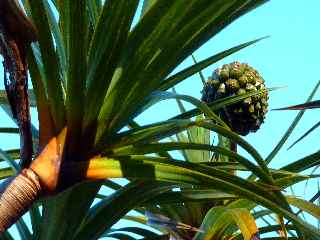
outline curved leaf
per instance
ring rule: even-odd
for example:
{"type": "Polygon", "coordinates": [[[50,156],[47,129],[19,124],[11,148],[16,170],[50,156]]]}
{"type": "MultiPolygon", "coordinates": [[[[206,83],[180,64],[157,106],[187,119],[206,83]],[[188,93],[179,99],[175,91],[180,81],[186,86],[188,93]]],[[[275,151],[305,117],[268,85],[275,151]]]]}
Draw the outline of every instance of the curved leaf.
{"type": "Polygon", "coordinates": [[[59,62],[56,54],[49,23],[45,6],[43,1],[29,1],[30,7],[31,12],[33,21],[37,29],[40,49],[46,77],[45,79],[49,103],[55,125],[58,133],[63,128],[65,121],[65,110],[63,92],[60,75],[59,66],[59,62]]]}
{"type": "Polygon", "coordinates": [[[14,175],[15,174],[15,170],[14,172],[11,167],[7,168],[4,168],[0,169],[0,180],[5,179],[14,175]]]}
{"type": "Polygon", "coordinates": [[[88,34],[87,7],[86,0],[78,1],[75,2],[67,0],[60,0],[59,5],[60,23],[62,24],[65,43],[65,49],[67,53],[67,78],[66,111],[66,115],[68,127],[68,135],[70,136],[69,145],[70,151],[74,151],[81,137],[81,133],[82,121],[84,110],[83,106],[85,101],[85,85],[87,69],[87,48],[88,34]]]}
{"type": "Polygon", "coordinates": [[[136,206],[140,203],[160,193],[168,191],[172,188],[172,184],[165,184],[157,182],[151,181],[147,182],[143,181],[135,181],[130,183],[118,191],[113,194],[108,198],[100,202],[91,209],[89,214],[82,225],[75,238],[80,240],[91,239],[95,239],[103,234],[103,232],[109,228],[131,209],[136,206]]]}
{"type": "Polygon", "coordinates": [[[303,139],[313,131],[320,126],[320,121],[318,122],[313,126],[299,138],[291,144],[288,148],[288,150],[291,148],[303,139]]]}
{"type": "MultiPolygon", "coordinates": [[[[291,124],[288,129],[275,147],[266,158],[266,162],[269,164],[276,155],[287,140],[299,122],[303,115],[305,111],[303,110],[299,112],[291,124]]],[[[320,81],[318,81],[307,100],[307,102],[311,101],[320,86],[320,81]]]]}
{"type": "Polygon", "coordinates": [[[19,172],[21,169],[20,165],[13,159],[11,157],[7,152],[2,150],[1,148],[0,150],[0,158],[4,159],[12,169],[14,172],[15,173],[19,172]]]}
{"type": "Polygon", "coordinates": [[[291,172],[300,172],[308,169],[312,167],[316,166],[320,164],[320,151],[318,151],[314,153],[302,158],[291,163],[281,168],[281,170],[283,170],[291,172]]]}
{"type": "Polygon", "coordinates": [[[102,142],[97,146],[97,150],[102,150],[108,148],[112,148],[119,147],[132,144],[146,142],[150,142],[159,140],[175,134],[188,128],[195,125],[194,121],[189,120],[170,120],[161,122],[154,124],[150,124],[145,126],[139,127],[125,131],[115,135],[108,138],[102,139],[102,142]]]}
{"type": "Polygon", "coordinates": [[[237,208],[235,209],[229,209],[226,213],[230,214],[238,226],[244,238],[244,240],[255,240],[260,238],[259,235],[258,229],[256,225],[255,220],[248,210],[243,208],[237,208]]]}
{"type": "Polygon", "coordinates": [[[112,155],[115,156],[138,155],[146,154],[165,151],[180,150],[182,149],[205,150],[216,152],[225,155],[229,157],[235,161],[237,161],[247,168],[247,169],[252,171],[256,175],[263,179],[268,181],[268,175],[265,174],[262,169],[258,167],[253,164],[248,160],[240,155],[229,150],[219,147],[205,144],[183,143],[158,143],[156,144],[151,144],[131,145],[116,149],[112,149],[112,155]]]}
{"type": "Polygon", "coordinates": [[[115,229],[111,229],[106,231],[102,236],[103,237],[109,237],[109,234],[115,232],[126,232],[133,233],[139,235],[143,237],[155,237],[159,236],[159,235],[149,230],[143,228],[135,227],[121,227],[123,228],[115,229]]]}
{"type": "MultiPolygon", "coordinates": [[[[265,188],[261,188],[233,175],[213,169],[208,169],[196,164],[186,162],[167,160],[163,158],[155,158],[143,156],[129,156],[126,158],[118,159],[106,158],[92,159],[89,164],[89,168],[87,172],[87,177],[92,178],[127,177],[131,177],[174,182],[179,183],[187,183],[195,185],[205,185],[209,186],[215,185],[217,189],[238,194],[260,204],[265,207],[270,209],[292,221],[300,228],[304,230],[304,234],[307,234],[310,239],[316,239],[320,237],[320,233],[313,227],[300,219],[279,204],[278,197],[274,195],[269,191],[265,192],[265,188]]],[[[73,169],[84,167],[80,163],[70,166],[73,169]]],[[[84,166],[88,165],[86,162],[84,166]]]]}
{"type": "Polygon", "coordinates": [[[304,110],[309,109],[320,108],[320,100],[317,100],[313,101],[302,104],[286,107],[274,109],[272,110],[304,110]]]}
{"type": "Polygon", "coordinates": [[[161,204],[172,204],[176,203],[177,204],[182,202],[186,203],[187,202],[206,202],[214,200],[226,200],[237,199],[238,197],[232,194],[226,193],[220,191],[209,189],[204,189],[200,188],[202,189],[184,189],[180,191],[176,192],[169,192],[161,194],[147,201],[146,200],[146,204],[154,204],[152,205],[161,204]]]}
{"type": "Polygon", "coordinates": [[[125,51],[125,47],[127,40],[130,27],[139,1],[136,0],[128,1],[110,0],[105,3],[97,24],[90,44],[88,60],[87,93],[85,107],[84,129],[91,125],[96,120],[113,75],[117,76],[116,67],[123,51],[125,51]]]}
{"type": "Polygon", "coordinates": [[[193,75],[197,73],[203,69],[228,56],[240,50],[258,42],[259,41],[264,39],[267,37],[263,37],[258,39],[241,44],[224,51],[223,51],[208,58],[197,63],[171,76],[163,81],[158,89],[158,90],[163,91],[168,89],[174,86],[180,82],[193,75]]]}
{"type": "MultiPolygon", "coordinates": [[[[276,88],[261,89],[257,91],[251,91],[245,94],[231,96],[223,98],[207,104],[213,112],[219,109],[236,103],[240,101],[249,97],[257,95],[263,93],[267,91],[271,91],[279,89],[281,87],[274,87],[276,88]]],[[[193,117],[201,114],[202,113],[200,109],[193,109],[188,111],[187,111],[172,118],[173,119],[185,119],[193,117]]]]}
{"type": "Polygon", "coordinates": [[[149,103],[144,106],[143,111],[145,110],[154,104],[159,102],[159,101],[171,99],[183,100],[188,102],[197,107],[200,111],[206,115],[206,117],[215,121],[224,127],[229,129],[228,125],[223,122],[212,110],[213,109],[209,108],[207,104],[193,97],[185,95],[181,95],[169,92],[161,92],[157,91],[153,93],[152,93],[148,100],[145,100],[149,103]]]}
{"type": "Polygon", "coordinates": [[[289,203],[302,210],[310,214],[316,218],[316,219],[320,219],[320,206],[317,206],[317,205],[303,199],[297,198],[292,196],[288,196],[286,197],[289,203]]]}

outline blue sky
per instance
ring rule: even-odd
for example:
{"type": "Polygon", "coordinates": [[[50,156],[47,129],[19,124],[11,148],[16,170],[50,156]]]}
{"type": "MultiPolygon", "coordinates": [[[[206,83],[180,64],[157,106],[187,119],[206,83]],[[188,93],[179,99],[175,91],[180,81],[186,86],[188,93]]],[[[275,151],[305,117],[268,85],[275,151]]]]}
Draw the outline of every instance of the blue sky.
{"type": "MultiPolygon", "coordinates": [[[[319,29],[320,15],[320,0],[273,0],[244,16],[230,25],[195,52],[196,60],[201,60],[219,52],[244,42],[267,35],[271,37],[220,61],[214,65],[206,68],[203,72],[206,77],[210,76],[212,71],[223,64],[235,61],[246,62],[258,70],[265,80],[268,87],[283,86],[287,87],[270,93],[269,108],[275,108],[304,102],[315,85],[320,78],[320,46],[320,33],[319,29]]],[[[272,111],[267,114],[265,122],[259,131],[246,137],[249,142],[256,147],[263,156],[267,156],[287,129],[298,112],[292,111],[281,112],[272,111]]],[[[288,151],[283,149],[270,166],[278,167],[319,150],[319,129],[292,149],[288,151]]],[[[148,123],[165,119],[175,114],[177,110],[174,100],[157,105],[138,118],[140,123],[148,123]]],[[[303,119],[289,140],[287,147],[317,121],[319,117],[319,110],[310,110],[305,114],[303,119]]],[[[195,75],[176,87],[178,92],[200,98],[202,85],[198,75],[195,75]]],[[[19,137],[3,135],[0,138],[0,149],[10,149],[18,146],[19,137]]],[[[310,197],[316,190],[313,184],[309,184],[306,195],[302,186],[297,187],[297,195],[310,197]]],[[[7,116],[0,109],[0,127],[14,126],[7,116]]],[[[193,63],[189,57],[177,70],[182,69],[193,63]]],[[[2,67],[0,67],[0,76],[3,76],[2,67]]],[[[3,80],[1,79],[0,87],[3,88],[3,80]]],[[[320,99],[319,92],[315,98],[320,99]]]]}

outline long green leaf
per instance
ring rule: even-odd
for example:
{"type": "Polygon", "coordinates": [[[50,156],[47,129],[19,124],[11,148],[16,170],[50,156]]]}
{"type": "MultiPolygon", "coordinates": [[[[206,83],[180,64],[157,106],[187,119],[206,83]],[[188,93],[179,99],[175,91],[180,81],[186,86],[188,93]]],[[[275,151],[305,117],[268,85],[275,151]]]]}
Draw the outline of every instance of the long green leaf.
{"type": "Polygon", "coordinates": [[[313,216],[317,219],[320,219],[320,207],[315,204],[312,203],[303,199],[294,197],[292,196],[288,196],[286,197],[289,203],[302,210],[308,213],[313,216]]]}
{"type": "MultiPolygon", "coordinates": [[[[313,227],[297,217],[285,208],[278,204],[279,202],[277,198],[278,196],[269,191],[265,192],[265,188],[253,184],[233,175],[231,175],[223,171],[221,172],[215,169],[209,169],[196,164],[178,161],[174,161],[162,158],[155,158],[143,156],[127,156],[129,157],[119,159],[103,158],[92,160],[93,167],[95,165],[100,177],[126,177],[141,178],[180,183],[187,183],[197,185],[212,186],[213,183],[216,188],[227,192],[239,194],[239,195],[258,203],[265,207],[270,209],[292,221],[300,228],[304,230],[304,234],[307,234],[310,239],[316,239],[320,237],[320,233],[313,227]]],[[[78,167],[82,168],[82,166],[78,164],[71,166],[75,168],[78,167]]]]}
{"type": "MultiPolygon", "coordinates": [[[[201,101],[193,97],[186,95],[182,95],[169,92],[166,92],[156,91],[147,99],[146,100],[147,104],[140,110],[141,112],[152,106],[152,105],[161,101],[166,100],[173,99],[186,101],[197,107],[200,111],[206,115],[206,117],[215,121],[226,128],[229,128],[227,124],[222,121],[212,110],[208,105],[201,101]]],[[[134,114],[137,115],[137,113],[134,114]]]]}
{"type": "Polygon", "coordinates": [[[110,236],[108,237],[114,238],[112,239],[125,240],[134,240],[136,239],[129,234],[127,233],[112,233],[108,235],[110,236]]]}
{"type": "Polygon", "coordinates": [[[317,128],[320,126],[320,121],[315,124],[306,132],[300,137],[289,146],[288,151],[291,148],[307,136],[317,128]]]}
{"type": "Polygon", "coordinates": [[[179,83],[189,77],[195,74],[209,66],[230,55],[240,50],[258,42],[259,41],[266,38],[267,37],[263,37],[258,39],[241,44],[224,51],[221,52],[212,56],[193,65],[171,76],[162,82],[158,90],[159,90],[163,91],[168,89],[179,83]]]}
{"type": "MultiPolygon", "coordinates": [[[[215,111],[219,109],[236,103],[240,101],[249,97],[257,95],[263,93],[267,91],[271,91],[279,89],[279,87],[275,87],[277,88],[270,88],[266,90],[267,89],[261,89],[257,91],[252,91],[245,94],[238,95],[232,96],[217,100],[211,103],[206,104],[213,110],[211,111],[215,111]]],[[[184,119],[193,117],[201,114],[202,113],[200,109],[193,109],[188,111],[187,111],[172,118],[173,119],[184,119]]]]}
{"type": "MultiPolygon", "coordinates": [[[[61,69],[62,74],[65,78],[66,77],[67,67],[67,62],[66,51],[63,40],[61,31],[60,31],[58,22],[57,21],[57,17],[55,13],[55,9],[53,9],[50,5],[48,1],[44,1],[44,4],[47,12],[48,20],[54,39],[58,57],[61,69]]],[[[60,17],[60,19],[63,12],[59,12],[60,17]]],[[[66,78],[62,80],[66,81],[66,78]]]]}
{"type": "MultiPolygon", "coordinates": [[[[224,235],[228,234],[226,230],[231,227],[232,227],[235,222],[243,236],[243,239],[247,240],[251,240],[255,237],[259,236],[258,229],[256,225],[255,220],[248,209],[244,208],[222,207],[213,207],[208,213],[205,218],[203,227],[207,230],[203,233],[197,234],[195,239],[205,239],[209,240],[216,236],[216,238],[220,238],[224,235]]],[[[233,231],[237,231],[236,227],[233,231]]]]}
{"type": "Polygon", "coordinates": [[[38,49],[34,46],[33,51],[29,51],[27,58],[29,66],[29,72],[31,77],[33,89],[34,89],[34,93],[36,100],[38,116],[39,124],[39,129],[37,135],[33,134],[33,142],[38,143],[36,148],[38,152],[39,147],[43,147],[51,136],[55,131],[52,120],[52,113],[49,108],[49,104],[47,96],[44,85],[44,81],[45,77],[42,61],[39,57],[38,49]]]}
{"type": "Polygon", "coordinates": [[[109,147],[118,147],[136,143],[141,142],[149,142],[159,140],[172,135],[176,133],[184,130],[187,128],[196,125],[192,120],[186,120],[171,120],[157,123],[135,128],[130,130],[128,130],[105,139],[97,146],[97,149],[103,150],[109,147]]]}
{"type": "MultiPolygon", "coordinates": [[[[10,149],[5,151],[11,158],[12,159],[16,160],[20,158],[20,149],[10,149]]],[[[5,159],[1,158],[0,157],[0,161],[5,161],[5,159]]]]}
{"type": "Polygon", "coordinates": [[[70,137],[69,145],[70,151],[75,151],[76,146],[79,146],[81,134],[82,120],[84,112],[85,90],[85,86],[87,67],[87,35],[88,31],[87,13],[86,6],[87,8],[86,0],[77,1],[75,2],[67,0],[65,1],[60,1],[60,21],[64,22],[64,33],[66,40],[66,49],[68,53],[68,71],[67,84],[66,107],[67,115],[68,133],[70,137]]]}
{"type": "Polygon", "coordinates": [[[142,236],[140,237],[145,237],[142,239],[146,239],[159,237],[159,235],[149,230],[143,228],[135,227],[121,227],[123,228],[115,229],[111,229],[107,231],[107,232],[102,235],[102,237],[106,237],[110,236],[109,234],[113,232],[123,232],[132,233],[142,236]]]}
{"type": "Polygon", "coordinates": [[[281,170],[283,170],[291,172],[300,172],[308,169],[312,167],[316,166],[320,164],[320,151],[318,151],[314,153],[302,158],[291,163],[281,168],[281,170]]]}
{"type": "MultiPolygon", "coordinates": [[[[278,231],[282,230],[282,226],[280,225],[269,225],[271,226],[261,227],[260,226],[259,231],[262,233],[268,233],[276,231],[278,232],[278,231]]],[[[260,238],[262,239],[277,240],[277,239],[281,240],[281,239],[285,240],[290,239],[297,239],[297,240],[300,238],[292,237],[287,237],[289,238],[281,237],[275,237],[271,239],[269,238],[260,238]]],[[[289,225],[285,228],[288,230],[294,230],[294,227],[291,225],[289,225]]]]}
{"type": "MultiPolygon", "coordinates": [[[[280,150],[291,134],[299,122],[303,115],[305,111],[303,110],[299,112],[291,124],[288,129],[275,147],[270,153],[267,157],[266,160],[266,161],[268,165],[280,150]]],[[[307,102],[311,101],[320,86],[320,81],[318,81],[318,82],[312,91],[310,95],[307,100],[307,102]]]]}
{"type": "Polygon", "coordinates": [[[6,168],[1,168],[0,171],[0,180],[5,179],[14,175],[15,173],[15,171],[10,167],[6,168]]]}
{"type": "Polygon", "coordinates": [[[2,150],[1,148],[0,150],[0,158],[4,159],[12,169],[15,172],[13,173],[18,173],[21,169],[20,165],[13,159],[11,157],[7,152],[2,150]]]}
{"type": "Polygon", "coordinates": [[[84,128],[86,128],[92,124],[96,119],[111,81],[113,75],[117,75],[119,71],[119,66],[117,70],[116,69],[121,53],[124,51],[126,42],[128,37],[128,33],[139,1],[137,0],[128,1],[110,0],[105,3],[94,33],[91,41],[88,59],[87,95],[86,100],[85,110],[84,128]]]}
{"type": "Polygon", "coordinates": [[[307,102],[305,103],[292,106],[280,108],[274,109],[272,110],[304,110],[309,109],[320,108],[320,100],[314,100],[316,101],[307,102]]]}
{"type": "Polygon", "coordinates": [[[202,189],[184,189],[180,191],[176,192],[170,192],[161,194],[147,201],[146,204],[150,204],[154,205],[159,204],[163,205],[164,204],[178,204],[182,202],[184,203],[189,202],[210,202],[213,200],[226,200],[237,199],[238,197],[232,194],[226,193],[220,191],[209,189],[204,189],[200,188],[202,189]]]}
{"type": "Polygon", "coordinates": [[[101,183],[97,182],[87,182],[78,185],[59,195],[45,200],[43,203],[43,208],[41,230],[41,239],[50,240],[57,240],[72,239],[87,213],[96,195],[100,188],[101,183]],[[72,213],[73,214],[67,214],[65,213],[72,213]]]}
{"type": "Polygon", "coordinates": [[[268,181],[269,177],[264,172],[262,169],[254,165],[252,162],[238,154],[223,148],[205,144],[185,143],[159,143],[157,144],[144,144],[127,146],[117,149],[113,149],[111,153],[114,156],[137,155],[147,154],[156,152],[167,151],[179,150],[183,149],[206,150],[215,152],[220,153],[229,157],[247,167],[247,169],[251,171],[262,179],[268,181]]]}
{"type": "Polygon", "coordinates": [[[56,127],[58,133],[63,127],[65,123],[65,112],[63,92],[61,83],[61,79],[59,69],[59,62],[56,54],[54,45],[46,12],[46,9],[43,0],[35,2],[36,1],[29,1],[33,21],[37,29],[38,35],[39,44],[46,77],[45,79],[49,103],[52,112],[52,116],[56,127]]]}
{"type": "MultiPolygon", "coordinates": [[[[249,201],[241,199],[232,203],[228,206],[220,206],[211,208],[206,214],[205,218],[203,220],[201,227],[205,231],[197,233],[195,237],[195,240],[205,239],[208,240],[215,238],[219,239],[223,236],[228,235],[228,228],[232,228],[233,231],[229,234],[231,234],[239,228],[234,228],[234,224],[236,220],[234,215],[238,215],[237,218],[246,217],[248,224],[248,228],[245,226],[243,226],[243,222],[241,219],[237,219],[239,227],[241,226],[247,237],[251,237],[257,233],[257,229],[254,222],[254,218],[250,214],[249,210],[253,208],[255,204],[249,201]],[[253,229],[253,231],[249,230],[253,229]]],[[[248,239],[251,240],[251,238],[248,239]]]]}
{"type": "Polygon", "coordinates": [[[99,5],[98,5],[96,0],[92,1],[87,1],[88,14],[89,16],[90,22],[93,28],[95,27],[97,23],[100,16],[99,5]]]}
{"type": "Polygon", "coordinates": [[[79,231],[74,239],[84,240],[91,239],[96,239],[103,234],[103,232],[109,228],[131,209],[149,198],[151,198],[160,193],[165,192],[171,189],[171,184],[162,184],[157,182],[149,181],[150,182],[142,181],[134,181],[112,195],[108,198],[102,201],[93,208],[79,231]]]}
{"type": "Polygon", "coordinates": [[[32,237],[31,233],[28,228],[24,220],[22,219],[24,218],[20,218],[16,223],[17,228],[20,236],[22,240],[32,240],[32,237]]]}
{"type": "MultiPolygon", "coordinates": [[[[206,79],[205,76],[204,76],[202,71],[200,70],[198,73],[203,85],[207,84],[206,83],[206,79]]],[[[193,60],[194,64],[197,64],[198,62],[193,54],[191,56],[193,60]]]]}
{"type": "Polygon", "coordinates": [[[34,204],[31,208],[29,212],[30,214],[30,218],[31,222],[32,230],[33,239],[40,239],[41,223],[41,217],[40,210],[37,204],[34,204]]]}

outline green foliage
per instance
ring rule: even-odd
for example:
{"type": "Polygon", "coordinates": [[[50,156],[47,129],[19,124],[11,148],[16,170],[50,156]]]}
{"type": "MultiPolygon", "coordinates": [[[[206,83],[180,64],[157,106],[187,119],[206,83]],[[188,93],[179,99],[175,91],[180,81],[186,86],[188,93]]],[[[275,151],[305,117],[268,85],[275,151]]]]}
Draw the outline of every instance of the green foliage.
{"type": "MultiPolygon", "coordinates": [[[[139,0],[92,0],[80,1],[32,0],[23,2],[25,9],[37,29],[39,41],[33,45],[28,55],[28,60],[33,88],[30,95],[31,106],[37,108],[39,116],[39,130],[33,127],[35,150],[49,139],[42,138],[44,130],[58,134],[64,127],[68,128],[68,145],[65,162],[76,172],[82,170],[92,156],[97,169],[108,177],[127,178],[131,182],[123,187],[109,180],[81,183],[56,196],[40,199],[29,211],[32,229],[21,219],[16,225],[22,239],[96,239],[107,236],[119,239],[134,239],[129,233],[139,234],[143,239],[167,239],[170,234],[178,239],[185,236],[203,239],[250,239],[259,232],[268,233],[284,228],[277,221],[273,221],[266,227],[261,227],[254,222],[276,214],[293,223],[286,226],[292,239],[302,236],[307,240],[320,239],[319,231],[296,215],[290,208],[289,204],[319,218],[319,206],[297,198],[285,196],[284,189],[298,182],[315,177],[299,173],[319,164],[319,151],[280,169],[270,169],[268,165],[288,138],[297,121],[290,128],[278,145],[266,159],[249,143],[232,130],[215,114],[217,110],[238,102],[244,99],[273,89],[264,89],[217,100],[208,105],[190,96],[169,91],[172,87],[221,59],[261,40],[259,39],[240,44],[198,62],[172,75],[172,71],[196,50],[236,19],[266,2],[265,0],[189,0],[154,0],[144,1],[142,13],[137,11],[139,0]],[[132,208],[142,214],[147,209],[168,218],[184,227],[189,226],[194,227],[193,231],[171,227],[155,226],[159,233],[136,227],[115,229],[114,224],[121,219],[147,224],[147,218],[126,215],[132,208]],[[152,105],[175,98],[182,113],[164,121],[140,126],[133,120],[152,105]],[[248,153],[250,158],[229,150],[228,141],[235,142],[248,153]],[[115,190],[110,195],[99,191],[103,185],[115,190]],[[212,138],[217,134],[226,143],[212,144],[212,138]],[[195,109],[185,110],[183,101],[192,104],[195,109]],[[175,159],[170,155],[179,151],[184,159],[175,159]],[[247,178],[234,174],[236,170],[252,176],[247,178]],[[140,20],[133,22],[135,16],[141,14],[140,20]],[[264,209],[254,213],[257,208],[264,209]]],[[[0,159],[8,164],[0,169],[0,178],[4,179],[19,171],[17,150],[0,150],[0,159]]],[[[0,96],[1,107],[9,114],[6,98],[2,90],[0,96]]],[[[16,128],[0,128],[0,133],[13,134],[18,133],[16,128]]],[[[14,239],[7,231],[0,239],[14,239]]]]}

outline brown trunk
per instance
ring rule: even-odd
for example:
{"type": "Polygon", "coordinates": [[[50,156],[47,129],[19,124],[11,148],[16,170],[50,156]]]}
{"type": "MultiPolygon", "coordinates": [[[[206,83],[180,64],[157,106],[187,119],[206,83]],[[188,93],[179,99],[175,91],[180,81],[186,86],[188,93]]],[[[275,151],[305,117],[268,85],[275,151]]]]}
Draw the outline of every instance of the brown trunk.
{"type": "Polygon", "coordinates": [[[13,116],[17,121],[19,127],[21,138],[21,164],[25,169],[20,172],[17,176],[8,181],[0,188],[4,188],[0,197],[0,235],[8,228],[30,208],[34,201],[38,199],[43,192],[43,189],[40,184],[40,180],[36,172],[28,168],[32,159],[32,141],[31,128],[27,88],[27,72],[26,51],[32,42],[37,41],[36,31],[29,20],[24,14],[23,10],[21,9],[17,0],[0,0],[0,53],[4,58],[4,73],[5,85],[10,105],[12,110],[13,116]],[[9,78],[6,74],[9,73],[9,78]]]}
{"type": "Polygon", "coordinates": [[[1,234],[19,219],[24,213],[28,211],[32,204],[39,198],[42,193],[42,190],[38,176],[30,169],[25,169],[9,182],[7,187],[2,193],[0,197],[0,234],[1,234]]]}
{"type": "Polygon", "coordinates": [[[8,0],[1,0],[0,3],[0,52],[4,58],[3,64],[4,66],[4,75],[5,87],[13,116],[16,120],[19,127],[21,138],[21,155],[20,153],[21,165],[24,168],[28,168],[32,160],[33,149],[31,129],[31,123],[29,110],[28,89],[28,81],[27,76],[28,66],[26,60],[26,52],[31,42],[36,41],[36,32],[31,23],[24,14],[23,10],[19,6],[18,1],[8,0]],[[7,77],[7,73],[9,73],[9,77],[7,77]]]}
{"type": "MultiPolygon", "coordinates": [[[[27,69],[27,65],[25,61],[25,57],[23,52],[25,47],[19,46],[11,36],[7,35],[5,37],[6,42],[2,42],[1,50],[4,57],[4,63],[3,61],[4,71],[4,82],[9,102],[12,112],[13,118],[15,118],[19,127],[21,140],[20,141],[20,152],[21,166],[25,168],[29,167],[32,159],[33,150],[33,146],[31,128],[31,122],[29,108],[28,89],[27,69]],[[11,74],[8,79],[7,73],[11,74]]],[[[6,31],[0,27],[0,30],[3,34],[6,31]]]]}

